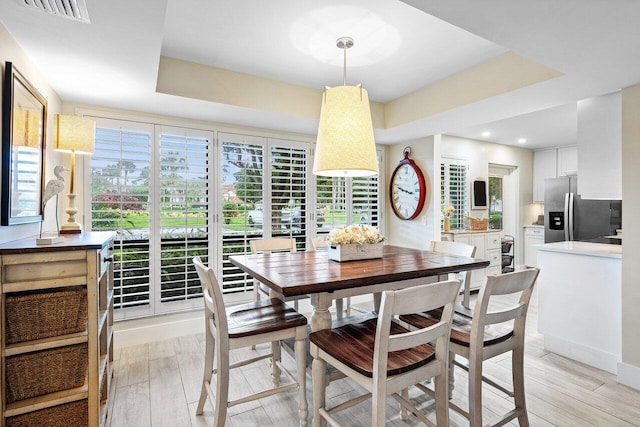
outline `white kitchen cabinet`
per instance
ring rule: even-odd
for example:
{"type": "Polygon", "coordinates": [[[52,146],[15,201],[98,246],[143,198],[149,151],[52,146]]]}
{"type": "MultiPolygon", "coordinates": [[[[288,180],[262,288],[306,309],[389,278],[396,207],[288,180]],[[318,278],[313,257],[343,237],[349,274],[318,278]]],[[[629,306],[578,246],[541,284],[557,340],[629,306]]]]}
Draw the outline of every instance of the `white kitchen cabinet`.
{"type": "Polygon", "coordinates": [[[544,226],[524,226],[524,262],[526,266],[533,267],[537,267],[537,249],[533,246],[544,244],[544,226]]]}
{"type": "Polygon", "coordinates": [[[575,175],[578,169],[578,151],[577,146],[569,146],[565,147],[559,147],[557,150],[557,176],[560,177],[564,176],[575,175]]]}
{"type": "Polygon", "coordinates": [[[607,95],[578,101],[578,125],[577,129],[578,143],[578,159],[580,166],[578,173],[578,192],[583,199],[622,199],[622,102],[621,91],[607,95]]]}
{"type": "Polygon", "coordinates": [[[442,240],[460,242],[475,246],[476,248],[475,258],[486,259],[490,261],[490,265],[484,269],[475,270],[471,271],[470,288],[472,290],[479,289],[483,283],[486,275],[497,275],[501,273],[501,235],[500,231],[492,230],[485,230],[481,231],[471,230],[457,230],[446,233],[442,233],[442,240]]]}
{"type": "Polygon", "coordinates": [[[537,151],[534,152],[533,195],[533,202],[544,203],[544,180],[547,179],[571,175],[575,175],[578,168],[578,151],[577,146],[567,146],[565,147],[559,147],[537,151]]]}
{"type": "Polygon", "coordinates": [[[533,191],[533,201],[535,202],[544,203],[544,180],[550,178],[557,178],[557,149],[553,149],[534,151],[533,191]]]}

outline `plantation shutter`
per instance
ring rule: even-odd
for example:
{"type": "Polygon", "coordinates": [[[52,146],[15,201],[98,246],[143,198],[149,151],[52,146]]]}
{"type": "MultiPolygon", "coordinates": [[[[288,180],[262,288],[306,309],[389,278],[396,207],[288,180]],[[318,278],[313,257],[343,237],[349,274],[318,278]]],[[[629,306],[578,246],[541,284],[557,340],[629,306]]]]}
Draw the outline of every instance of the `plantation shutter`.
{"type": "Polygon", "coordinates": [[[463,221],[468,212],[468,198],[467,194],[468,182],[468,165],[464,160],[444,159],[441,165],[441,209],[445,209],[449,206],[453,206],[455,210],[451,215],[451,229],[463,228],[463,221]]]}
{"type": "Polygon", "coordinates": [[[210,238],[213,234],[209,212],[209,202],[211,191],[209,174],[211,133],[207,132],[159,126],[157,159],[159,178],[156,190],[158,205],[156,212],[160,231],[159,256],[160,263],[158,275],[160,279],[159,306],[163,312],[175,309],[173,302],[182,301],[177,307],[185,308],[203,304],[198,298],[203,296],[199,280],[192,262],[193,257],[200,255],[205,263],[210,262],[208,258],[210,238]]]}
{"type": "Polygon", "coordinates": [[[307,157],[308,148],[304,146],[298,146],[295,142],[283,140],[269,139],[271,158],[270,165],[271,236],[284,236],[296,238],[299,249],[304,249],[306,243],[308,203],[306,198],[308,193],[307,184],[307,157]]]}
{"type": "Polygon", "coordinates": [[[253,282],[250,277],[229,262],[228,257],[234,254],[250,253],[249,240],[263,237],[263,226],[270,223],[270,210],[266,209],[264,185],[264,157],[266,138],[223,133],[219,133],[218,138],[221,147],[222,185],[222,216],[224,220],[221,225],[222,229],[222,241],[217,245],[222,255],[219,267],[222,289],[229,301],[245,300],[250,298],[253,287],[253,282]]]}
{"type": "MultiPolygon", "coordinates": [[[[352,224],[365,224],[380,228],[380,202],[381,192],[379,186],[380,182],[378,174],[373,176],[348,178],[316,176],[316,204],[324,219],[322,226],[318,228],[318,234],[328,234],[332,228],[339,226],[346,226],[352,224]]],[[[381,164],[382,151],[378,149],[377,153],[379,164],[381,164]]]]}
{"type": "Polygon", "coordinates": [[[118,317],[123,317],[123,313],[117,309],[125,309],[133,315],[145,315],[153,312],[150,284],[152,276],[150,266],[150,249],[149,244],[151,224],[149,216],[142,214],[150,210],[150,178],[152,174],[151,151],[153,130],[152,126],[138,123],[98,119],[96,128],[95,151],[90,158],[91,189],[90,208],[90,228],[95,231],[116,231],[114,246],[114,306],[118,317]]]}

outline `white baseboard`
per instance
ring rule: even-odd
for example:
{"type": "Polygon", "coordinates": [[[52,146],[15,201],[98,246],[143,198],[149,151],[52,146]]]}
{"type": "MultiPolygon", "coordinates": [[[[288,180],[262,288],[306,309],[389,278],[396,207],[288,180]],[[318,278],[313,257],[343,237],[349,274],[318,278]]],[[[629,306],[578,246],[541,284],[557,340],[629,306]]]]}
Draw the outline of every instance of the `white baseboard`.
{"type": "MultiPolygon", "coordinates": [[[[190,312],[171,314],[153,317],[118,321],[115,323],[114,344],[115,349],[173,338],[186,335],[190,335],[200,333],[204,333],[204,314],[202,310],[190,312]]],[[[312,310],[312,307],[309,299],[305,299],[300,301],[299,311],[310,318],[312,310]]],[[[352,304],[361,304],[372,303],[372,299],[371,295],[361,295],[351,299],[352,304]]]]}
{"type": "Polygon", "coordinates": [[[119,321],[115,323],[114,340],[114,349],[125,347],[173,338],[186,335],[190,335],[200,333],[204,333],[204,316],[203,311],[197,311],[185,313],[173,314],[148,318],[119,321]]]}
{"type": "Polygon", "coordinates": [[[607,353],[594,348],[589,347],[546,334],[544,336],[544,345],[545,349],[558,354],[588,365],[614,374],[618,374],[618,367],[620,359],[619,355],[607,353]]]}
{"type": "Polygon", "coordinates": [[[638,390],[640,390],[640,367],[632,365],[627,364],[620,362],[618,365],[618,382],[620,383],[638,390]]]}

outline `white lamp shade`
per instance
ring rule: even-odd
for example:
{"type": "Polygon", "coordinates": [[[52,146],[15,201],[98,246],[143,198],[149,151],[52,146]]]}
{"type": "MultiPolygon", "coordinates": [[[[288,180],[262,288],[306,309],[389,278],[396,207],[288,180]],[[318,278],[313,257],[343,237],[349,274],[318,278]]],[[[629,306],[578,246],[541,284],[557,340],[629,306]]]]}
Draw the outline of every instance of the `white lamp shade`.
{"type": "Polygon", "coordinates": [[[55,149],[60,151],[73,152],[80,154],[91,154],[94,152],[95,138],[95,121],[85,117],[70,115],[55,115],[55,132],[54,139],[55,149]]]}
{"type": "Polygon", "coordinates": [[[378,174],[378,166],[372,122],[368,95],[367,91],[358,86],[339,86],[325,89],[321,109],[313,171],[314,175],[329,176],[365,176],[378,174]]]}

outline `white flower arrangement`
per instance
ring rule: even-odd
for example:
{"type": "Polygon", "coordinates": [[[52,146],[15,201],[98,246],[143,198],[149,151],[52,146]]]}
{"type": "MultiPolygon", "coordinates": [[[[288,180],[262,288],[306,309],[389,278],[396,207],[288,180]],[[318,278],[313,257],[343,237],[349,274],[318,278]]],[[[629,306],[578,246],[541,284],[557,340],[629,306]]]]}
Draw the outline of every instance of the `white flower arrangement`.
{"type": "Polygon", "coordinates": [[[450,217],[450,216],[455,210],[456,209],[452,206],[450,206],[442,210],[442,213],[444,217],[450,217]]]}
{"type": "Polygon", "coordinates": [[[350,225],[346,227],[337,227],[331,230],[329,234],[329,243],[332,245],[359,244],[373,244],[382,242],[385,238],[376,228],[366,225],[350,225]]]}

